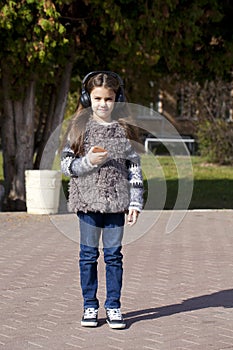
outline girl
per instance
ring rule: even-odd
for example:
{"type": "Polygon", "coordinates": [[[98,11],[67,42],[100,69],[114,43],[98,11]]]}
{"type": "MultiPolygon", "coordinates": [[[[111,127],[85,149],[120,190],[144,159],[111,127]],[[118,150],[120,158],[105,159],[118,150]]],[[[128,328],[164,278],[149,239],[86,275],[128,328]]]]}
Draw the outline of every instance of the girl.
{"type": "Polygon", "coordinates": [[[99,241],[102,233],[103,250],[106,267],[106,299],[105,303],[106,315],[106,320],[111,328],[122,328],[126,326],[120,310],[120,300],[122,284],[122,241],[125,218],[127,212],[127,223],[131,225],[135,224],[139,213],[142,209],[143,203],[143,182],[139,156],[135,151],[129,139],[135,140],[135,132],[121,117],[127,117],[127,108],[124,95],[123,83],[121,79],[116,73],[107,71],[90,72],[82,81],[82,91],[77,111],[72,120],[67,132],[66,143],[62,153],[61,162],[62,173],[70,177],[68,206],[70,211],[74,211],[79,218],[80,232],[80,280],[84,302],[84,312],[81,322],[82,326],[96,327],[98,323],[98,314],[99,302],[97,298],[97,262],[99,255],[99,241]]]}

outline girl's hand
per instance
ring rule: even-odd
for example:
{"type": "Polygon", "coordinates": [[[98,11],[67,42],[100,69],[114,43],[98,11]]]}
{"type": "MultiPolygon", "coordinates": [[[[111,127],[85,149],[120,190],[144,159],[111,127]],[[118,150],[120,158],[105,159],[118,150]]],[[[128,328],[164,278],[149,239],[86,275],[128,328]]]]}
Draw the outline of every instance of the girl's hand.
{"type": "Polygon", "coordinates": [[[92,165],[98,165],[102,163],[106,160],[108,155],[107,151],[103,152],[93,152],[94,148],[95,147],[92,147],[87,154],[88,158],[92,165]]]}
{"type": "Polygon", "coordinates": [[[139,213],[138,211],[134,209],[130,209],[127,217],[127,223],[129,226],[133,226],[137,221],[137,220],[139,213]]]}

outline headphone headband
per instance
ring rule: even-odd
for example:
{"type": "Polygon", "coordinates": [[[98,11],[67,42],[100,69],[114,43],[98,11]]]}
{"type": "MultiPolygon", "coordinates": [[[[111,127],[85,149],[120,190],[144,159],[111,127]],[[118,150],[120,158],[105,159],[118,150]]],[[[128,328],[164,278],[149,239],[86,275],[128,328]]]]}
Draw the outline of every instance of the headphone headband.
{"type": "Polygon", "coordinates": [[[86,83],[87,83],[90,78],[94,76],[103,73],[101,74],[106,74],[111,76],[117,79],[121,87],[124,87],[124,84],[122,79],[117,73],[110,71],[93,71],[89,73],[84,77],[84,79],[82,81],[82,87],[84,88],[86,83]]]}
{"type": "Polygon", "coordinates": [[[86,75],[82,81],[82,87],[80,99],[80,102],[84,108],[87,108],[91,106],[91,101],[90,96],[88,92],[85,88],[86,84],[89,80],[92,77],[99,74],[104,74],[109,75],[113,77],[118,81],[120,86],[119,85],[118,91],[116,95],[116,102],[125,102],[124,89],[124,85],[123,81],[120,76],[116,73],[111,71],[92,71],[86,75]]]}

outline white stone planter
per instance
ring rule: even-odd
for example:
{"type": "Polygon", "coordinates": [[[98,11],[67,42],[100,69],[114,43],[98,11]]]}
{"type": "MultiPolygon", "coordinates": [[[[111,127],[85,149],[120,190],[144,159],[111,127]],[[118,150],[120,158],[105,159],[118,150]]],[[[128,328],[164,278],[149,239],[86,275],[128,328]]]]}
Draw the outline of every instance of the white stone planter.
{"type": "Polygon", "coordinates": [[[27,212],[31,214],[56,214],[58,211],[60,194],[61,182],[61,172],[54,170],[26,170],[25,173],[26,195],[26,200],[27,212]]]}

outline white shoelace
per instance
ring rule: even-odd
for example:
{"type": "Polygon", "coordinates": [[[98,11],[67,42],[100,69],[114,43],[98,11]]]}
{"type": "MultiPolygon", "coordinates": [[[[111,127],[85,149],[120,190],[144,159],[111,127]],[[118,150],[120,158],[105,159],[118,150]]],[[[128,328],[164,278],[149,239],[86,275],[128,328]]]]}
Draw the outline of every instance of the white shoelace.
{"type": "Polygon", "coordinates": [[[86,310],[85,308],[84,317],[85,319],[89,319],[96,318],[96,317],[98,313],[98,309],[92,308],[87,308],[86,310]]]}
{"type": "Polygon", "coordinates": [[[122,315],[120,309],[107,309],[107,313],[110,320],[122,320],[122,315]]]}

